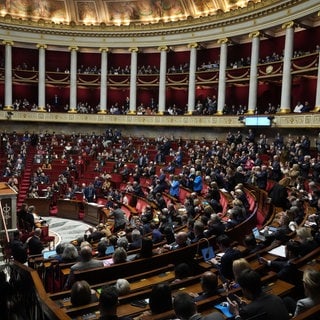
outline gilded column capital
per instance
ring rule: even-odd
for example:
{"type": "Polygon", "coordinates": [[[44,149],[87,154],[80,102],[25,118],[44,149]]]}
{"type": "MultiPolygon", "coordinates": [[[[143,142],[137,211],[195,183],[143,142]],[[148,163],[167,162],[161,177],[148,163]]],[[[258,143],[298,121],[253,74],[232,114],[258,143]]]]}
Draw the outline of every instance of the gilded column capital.
{"type": "Polygon", "coordinates": [[[77,51],[80,49],[76,46],[69,46],[68,49],[70,51],[77,51]]]}
{"type": "Polygon", "coordinates": [[[38,49],[42,48],[43,49],[47,49],[47,45],[45,44],[38,44],[36,46],[38,49]]]}
{"type": "Polygon", "coordinates": [[[224,38],[217,40],[217,43],[220,44],[226,44],[230,41],[229,40],[228,38],[224,38]]]}
{"type": "Polygon", "coordinates": [[[195,48],[195,49],[199,47],[198,43],[192,43],[188,44],[188,46],[189,49],[195,48]]]}
{"type": "Polygon", "coordinates": [[[162,46],[160,46],[156,49],[159,51],[168,51],[169,50],[168,46],[164,45],[162,46]]]}
{"type": "Polygon", "coordinates": [[[139,50],[140,49],[136,47],[132,47],[127,50],[132,53],[134,52],[137,53],[139,50]]]}
{"type": "Polygon", "coordinates": [[[7,45],[13,46],[14,44],[15,43],[11,40],[4,40],[3,39],[2,44],[7,45]]]}
{"type": "Polygon", "coordinates": [[[260,31],[254,31],[250,33],[249,34],[249,38],[253,38],[260,37],[262,35],[260,31]]]}
{"type": "Polygon", "coordinates": [[[99,52],[102,53],[103,52],[107,52],[107,53],[111,50],[107,47],[103,48],[99,48],[99,52]]]}
{"type": "Polygon", "coordinates": [[[295,24],[294,21],[289,21],[282,24],[282,29],[285,29],[294,28],[295,24]]]}

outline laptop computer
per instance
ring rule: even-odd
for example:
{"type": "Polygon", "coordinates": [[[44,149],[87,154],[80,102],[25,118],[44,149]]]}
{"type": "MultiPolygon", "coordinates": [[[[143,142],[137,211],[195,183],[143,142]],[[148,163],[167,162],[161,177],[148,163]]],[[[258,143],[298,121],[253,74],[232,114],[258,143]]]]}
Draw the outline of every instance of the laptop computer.
{"type": "Polygon", "coordinates": [[[202,248],[201,251],[204,261],[208,261],[215,257],[215,253],[213,247],[211,246],[207,246],[209,247],[202,248]]]}
{"type": "Polygon", "coordinates": [[[115,246],[110,245],[109,247],[108,245],[105,251],[105,255],[109,255],[113,254],[115,250],[114,247],[115,246]]]}
{"type": "Polygon", "coordinates": [[[266,239],[264,235],[262,235],[257,227],[256,227],[252,229],[253,234],[256,240],[263,241],[267,240],[266,239]]]}
{"type": "Polygon", "coordinates": [[[52,258],[57,255],[56,251],[54,250],[50,250],[48,251],[43,251],[43,257],[44,259],[48,259],[52,258]]]}

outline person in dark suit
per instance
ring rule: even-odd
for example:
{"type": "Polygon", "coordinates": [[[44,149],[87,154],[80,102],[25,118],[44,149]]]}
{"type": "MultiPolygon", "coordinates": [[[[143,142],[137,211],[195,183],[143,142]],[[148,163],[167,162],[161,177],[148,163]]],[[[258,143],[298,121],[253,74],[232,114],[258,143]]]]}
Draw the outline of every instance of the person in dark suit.
{"type": "Polygon", "coordinates": [[[217,312],[213,312],[205,316],[203,316],[199,313],[197,311],[197,307],[195,302],[192,296],[185,292],[179,292],[175,297],[173,303],[174,310],[176,315],[178,319],[182,319],[205,320],[223,320],[224,318],[221,313],[217,312]]]}
{"type": "Polygon", "coordinates": [[[89,186],[85,188],[83,192],[84,196],[84,200],[88,202],[94,202],[94,201],[96,198],[96,192],[92,182],[88,185],[89,186]]]}
{"type": "Polygon", "coordinates": [[[27,254],[27,247],[25,244],[24,245],[20,239],[20,234],[19,230],[15,230],[13,234],[13,239],[10,243],[10,245],[11,253],[14,259],[15,260],[21,263],[25,263],[27,260],[28,255],[27,254]]]}
{"type": "Polygon", "coordinates": [[[218,279],[216,274],[211,271],[207,271],[202,274],[202,275],[200,279],[201,283],[202,292],[201,292],[193,298],[195,302],[203,300],[218,294],[222,293],[225,289],[218,288],[218,279]]]}
{"type": "Polygon", "coordinates": [[[229,237],[227,235],[223,234],[224,235],[220,235],[217,239],[217,243],[219,247],[220,250],[224,253],[219,262],[219,258],[217,257],[210,260],[213,265],[217,268],[223,277],[231,281],[234,277],[232,267],[233,261],[242,257],[242,256],[241,252],[237,249],[231,246],[231,242],[229,237]]]}
{"type": "Polygon", "coordinates": [[[40,228],[36,228],[34,232],[33,236],[26,240],[29,251],[29,255],[36,255],[41,254],[44,248],[44,247],[40,239],[41,235],[41,230],[40,228]]]}
{"type": "Polygon", "coordinates": [[[246,269],[240,275],[238,279],[239,284],[245,297],[246,298],[251,301],[249,304],[241,304],[233,299],[233,301],[228,298],[230,312],[234,314],[234,320],[247,319],[254,317],[255,319],[276,320],[285,320],[289,319],[289,315],[285,305],[283,301],[280,297],[270,294],[265,293],[262,289],[262,285],[260,275],[256,271],[252,270],[246,269]]]}

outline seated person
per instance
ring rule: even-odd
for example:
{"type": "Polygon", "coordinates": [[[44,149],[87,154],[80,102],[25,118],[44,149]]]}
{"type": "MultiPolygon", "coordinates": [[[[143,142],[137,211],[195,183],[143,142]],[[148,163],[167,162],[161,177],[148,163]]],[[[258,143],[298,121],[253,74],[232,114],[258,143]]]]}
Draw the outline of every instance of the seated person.
{"type": "Polygon", "coordinates": [[[34,232],[33,236],[29,237],[26,242],[29,250],[29,255],[40,255],[42,252],[44,248],[40,238],[41,236],[41,230],[40,228],[36,228],[34,232]]]}
{"type": "Polygon", "coordinates": [[[117,279],[115,286],[118,292],[118,295],[121,296],[129,294],[131,289],[130,288],[130,283],[125,279],[117,279]]]}
{"type": "Polygon", "coordinates": [[[92,247],[88,244],[83,244],[80,249],[80,253],[81,261],[78,262],[71,266],[70,271],[70,273],[65,286],[67,288],[65,289],[71,288],[74,282],[74,271],[79,270],[85,270],[93,268],[103,267],[104,265],[102,260],[98,260],[93,258],[92,251],[92,247]]]}
{"type": "Polygon", "coordinates": [[[76,307],[81,306],[98,301],[98,299],[95,291],[91,289],[89,284],[87,281],[81,280],[82,281],[77,281],[72,285],[71,292],[71,302],[72,306],[76,307]]]}
{"type": "Polygon", "coordinates": [[[304,290],[306,297],[297,301],[295,312],[294,310],[294,316],[296,316],[307,309],[320,304],[320,272],[318,271],[308,269],[304,272],[303,277],[304,290]]]}
{"type": "Polygon", "coordinates": [[[295,285],[298,289],[302,289],[302,273],[297,269],[296,265],[291,262],[299,257],[299,244],[295,241],[291,240],[287,242],[285,250],[286,255],[286,259],[280,258],[273,261],[267,260],[263,257],[259,258],[260,262],[270,267],[273,271],[277,272],[278,278],[282,280],[290,283],[295,285]]]}
{"type": "Polygon", "coordinates": [[[183,248],[189,245],[190,241],[188,237],[188,234],[184,231],[179,231],[175,236],[175,242],[174,242],[170,244],[165,244],[163,247],[164,249],[169,250],[175,250],[181,248],[183,248]]]}
{"type": "Polygon", "coordinates": [[[11,250],[11,254],[12,254],[14,260],[19,262],[23,264],[24,263],[27,261],[27,247],[20,239],[20,232],[19,230],[15,230],[13,233],[13,240],[11,241],[10,242],[9,246],[11,250]]]}
{"type": "Polygon", "coordinates": [[[217,239],[217,243],[219,248],[223,254],[221,258],[217,257],[210,260],[211,263],[215,266],[216,266],[222,276],[228,280],[230,280],[234,279],[234,277],[232,267],[233,261],[242,257],[242,256],[241,252],[237,249],[231,246],[231,242],[229,237],[226,235],[220,235],[217,239]]]}
{"type": "Polygon", "coordinates": [[[238,278],[238,282],[246,299],[250,300],[249,304],[240,303],[240,301],[232,301],[228,298],[230,312],[234,314],[236,320],[254,318],[259,318],[258,316],[263,319],[284,320],[289,320],[289,315],[285,305],[281,298],[272,294],[265,293],[262,289],[262,285],[260,275],[255,271],[248,269],[242,271],[238,278]]]}
{"type": "Polygon", "coordinates": [[[117,248],[116,248],[112,256],[113,260],[113,263],[116,264],[122,263],[127,261],[127,253],[125,249],[121,247],[117,248]]]}
{"type": "Polygon", "coordinates": [[[224,318],[222,314],[218,312],[214,312],[209,314],[205,316],[200,315],[202,314],[197,313],[197,307],[195,302],[192,296],[185,292],[179,292],[175,297],[173,302],[173,306],[176,316],[178,319],[189,320],[193,319],[210,320],[223,320],[224,318]]]}
{"type": "Polygon", "coordinates": [[[206,299],[210,297],[214,296],[223,292],[225,290],[222,288],[218,289],[218,279],[216,275],[216,274],[211,271],[207,271],[202,274],[202,275],[200,279],[201,283],[202,292],[194,294],[193,294],[195,302],[206,299]]]}
{"type": "Polygon", "coordinates": [[[173,283],[177,283],[185,279],[186,279],[192,275],[192,270],[190,266],[186,263],[181,263],[177,265],[176,265],[174,270],[175,272],[175,279],[171,282],[173,283]]]}
{"type": "Polygon", "coordinates": [[[117,307],[119,304],[118,295],[119,297],[118,292],[115,286],[103,286],[99,298],[99,302],[100,316],[99,320],[108,320],[112,319],[125,320],[129,320],[132,318],[128,317],[118,317],[117,314],[117,307]]]}

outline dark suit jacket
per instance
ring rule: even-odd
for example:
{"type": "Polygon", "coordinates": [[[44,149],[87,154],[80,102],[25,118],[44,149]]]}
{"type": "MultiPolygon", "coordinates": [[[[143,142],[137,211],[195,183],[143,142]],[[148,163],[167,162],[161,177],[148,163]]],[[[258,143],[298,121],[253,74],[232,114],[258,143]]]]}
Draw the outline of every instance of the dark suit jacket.
{"type": "Polygon", "coordinates": [[[32,236],[28,242],[29,253],[30,255],[34,255],[41,254],[43,249],[44,249],[43,245],[40,239],[41,238],[35,237],[37,236],[32,236]]]}
{"type": "Polygon", "coordinates": [[[246,305],[240,309],[240,315],[242,319],[248,319],[255,316],[257,317],[253,319],[262,320],[285,320],[290,319],[286,308],[281,298],[277,296],[263,293],[260,296],[247,305],[246,305]],[[260,317],[257,315],[261,315],[260,317]]]}
{"type": "Polygon", "coordinates": [[[233,279],[233,272],[232,267],[233,261],[242,257],[242,255],[240,251],[236,249],[232,248],[228,248],[225,252],[221,259],[220,266],[220,271],[223,276],[228,279],[233,279]]]}

